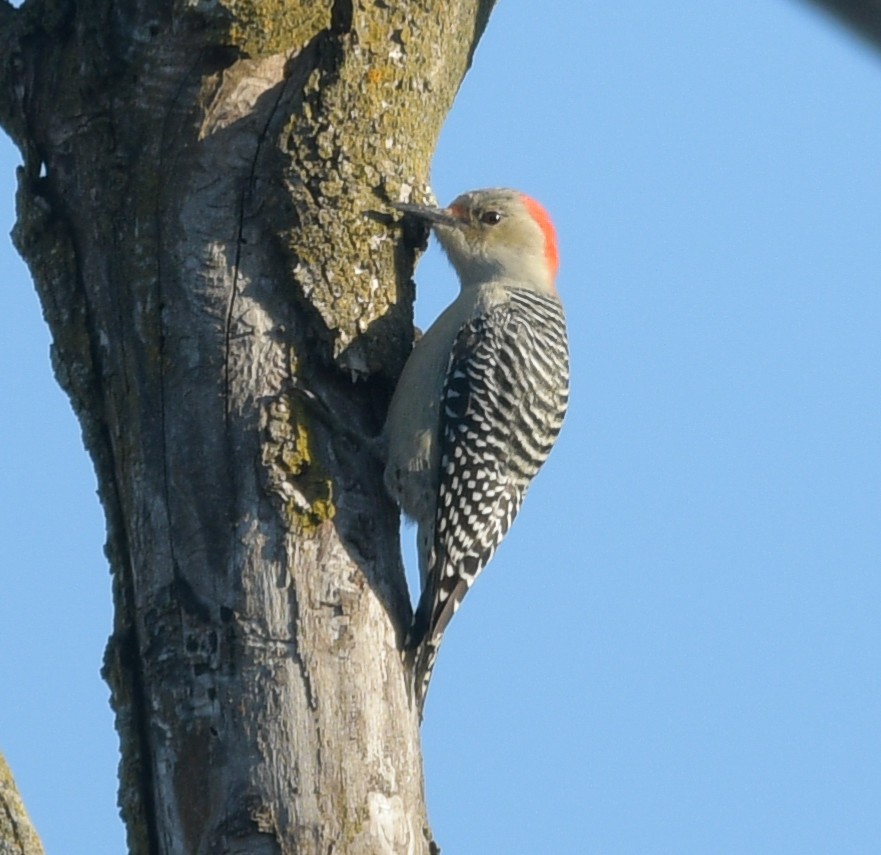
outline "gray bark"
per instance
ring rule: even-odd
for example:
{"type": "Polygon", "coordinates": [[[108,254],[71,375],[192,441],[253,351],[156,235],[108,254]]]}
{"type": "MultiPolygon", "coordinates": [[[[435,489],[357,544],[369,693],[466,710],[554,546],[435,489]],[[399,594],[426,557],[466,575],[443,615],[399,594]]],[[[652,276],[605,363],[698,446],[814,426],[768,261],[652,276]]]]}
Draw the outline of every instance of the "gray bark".
{"type": "Polygon", "coordinates": [[[52,334],[54,368],[79,417],[97,471],[114,581],[115,627],[105,660],[122,747],[120,800],[131,853],[427,853],[434,850],[424,804],[417,715],[411,707],[399,647],[411,612],[398,549],[398,515],[382,489],[380,465],[359,444],[333,434],[292,391],[295,384],[317,390],[344,421],[369,436],[379,429],[391,390],[410,347],[413,247],[405,245],[387,203],[423,189],[435,140],[490,12],[492,1],[424,2],[369,3],[256,0],[170,4],[155,0],[29,0],[19,11],[0,1],[0,122],[22,150],[15,243],[30,266],[52,334]]]}

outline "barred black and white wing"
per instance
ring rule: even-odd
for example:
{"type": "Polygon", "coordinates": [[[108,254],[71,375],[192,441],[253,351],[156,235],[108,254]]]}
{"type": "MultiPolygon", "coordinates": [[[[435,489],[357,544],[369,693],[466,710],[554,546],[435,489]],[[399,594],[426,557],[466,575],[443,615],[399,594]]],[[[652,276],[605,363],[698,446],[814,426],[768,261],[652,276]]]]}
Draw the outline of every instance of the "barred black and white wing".
{"type": "Polygon", "coordinates": [[[443,390],[440,419],[440,465],[437,508],[427,579],[406,645],[414,652],[414,692],[421,711],[439,645],[448,624],[474,580],[486,566],[517,515],[528,486],[548,456],[562,426],[569,395],[568,345],[563,311],[558,299],[523,289],[511,289],[509,301],[472,320],[461,329],[452,352],[443,390]]]}

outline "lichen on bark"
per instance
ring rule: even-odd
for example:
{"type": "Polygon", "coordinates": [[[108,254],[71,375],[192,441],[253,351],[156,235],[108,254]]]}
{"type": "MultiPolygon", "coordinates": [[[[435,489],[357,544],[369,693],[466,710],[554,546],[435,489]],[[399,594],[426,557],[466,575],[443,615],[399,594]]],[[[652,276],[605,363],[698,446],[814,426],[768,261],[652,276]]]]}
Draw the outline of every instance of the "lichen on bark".
{"type": "Polygon", "coordinates": [[[294,397],[282,394],[267,404],[264,417],[265,439],[262,445],[262,463],[266,473],[267,489],[276,496],[287,528],[296,536],[312,536],[319,526],[333,518],[336,512],[333,500],[333,482],[329,474],[323,470],[317,459],[311,422],[304,406],[294,397]]]}

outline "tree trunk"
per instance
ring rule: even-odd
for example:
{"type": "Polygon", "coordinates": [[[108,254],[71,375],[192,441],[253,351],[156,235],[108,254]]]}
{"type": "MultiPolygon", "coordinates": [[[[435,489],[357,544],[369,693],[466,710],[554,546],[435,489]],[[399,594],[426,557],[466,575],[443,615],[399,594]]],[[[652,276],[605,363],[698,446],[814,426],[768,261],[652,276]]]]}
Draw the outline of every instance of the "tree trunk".
{"type": "Polygon", "coordinates": [[[15,242],[31,269],[53,337],[54,368],[80,419],[106,513],[116,612],[105,664],[122,745],[120,800],[132,853],[281,853],[350,855],[434,852],[424,806],[418,727],[398,649],[411,612],[398,548],[398,515],[382,488],[381,466],[361,443],[336,435],[305,406],[294,385],[316,390],[341,418],[365,435],[375,434],[412,339],[412,246],[405,246],[387,203],[423,189],[434,144],[494,0],[351,2],[243,0],[169,4],[153,0],[29,0],[18,11],[0,0],[0,121],[22,150],[15,242]]]}

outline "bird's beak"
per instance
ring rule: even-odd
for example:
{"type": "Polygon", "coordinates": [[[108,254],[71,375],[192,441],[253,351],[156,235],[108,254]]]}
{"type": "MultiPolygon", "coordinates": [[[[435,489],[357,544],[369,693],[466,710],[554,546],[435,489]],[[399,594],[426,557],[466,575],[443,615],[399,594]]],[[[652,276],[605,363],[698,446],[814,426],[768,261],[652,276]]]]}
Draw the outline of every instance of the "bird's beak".
{"type": "Polygon", "coordinates": [[[460,228],[464,225],[462,220],[451,214],[448,209],[401,203],[392,203],[392,207],[402,212],[416,217],[432,225],[442,225],[460,228]]]}

